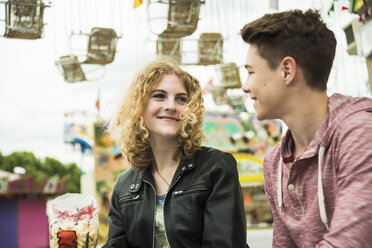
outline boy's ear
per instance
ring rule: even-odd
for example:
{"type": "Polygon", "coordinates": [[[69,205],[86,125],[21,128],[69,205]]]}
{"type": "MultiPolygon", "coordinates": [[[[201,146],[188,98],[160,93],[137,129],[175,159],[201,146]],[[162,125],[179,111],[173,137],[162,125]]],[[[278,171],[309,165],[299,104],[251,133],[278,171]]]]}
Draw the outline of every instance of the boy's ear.
{"type": "Polygon", "coordinates": [[[281,65],[282,74],[282,78],[285,82],[286,85],[290,85],[294,80],[297,72],[297,65],[295,60],[291,57],[287,56],[288,57],[283,58],[280,67],[281,65]]]}

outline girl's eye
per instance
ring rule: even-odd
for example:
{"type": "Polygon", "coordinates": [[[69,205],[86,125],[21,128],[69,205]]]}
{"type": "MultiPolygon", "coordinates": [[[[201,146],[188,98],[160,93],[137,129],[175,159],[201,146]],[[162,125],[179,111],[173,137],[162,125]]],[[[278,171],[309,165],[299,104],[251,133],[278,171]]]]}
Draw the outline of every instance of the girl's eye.
{"type": "Polygon", "coordinates": [[[156,93],[158,94],[155,94],[151,97],[153,98],[164,99],[165,97],[165,95],[161,93],[156,93]]]}
{"type": "Polygon", "coordinates": [[[185,97],[180,96],[176,98],[176,100],[183,103],[187,103],[188,99],[185,97]]]}

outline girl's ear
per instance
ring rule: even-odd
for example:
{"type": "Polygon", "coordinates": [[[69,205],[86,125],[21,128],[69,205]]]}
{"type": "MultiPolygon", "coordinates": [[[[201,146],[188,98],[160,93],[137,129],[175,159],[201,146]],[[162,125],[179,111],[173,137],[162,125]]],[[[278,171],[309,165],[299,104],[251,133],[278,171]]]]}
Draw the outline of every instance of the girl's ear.
{"type": "Polygon", "coordinates": [[[294,80],[297,72],[297,64],[295,60],[291,57],[287,56],[288,57],[283,58],[280,65],[282,72],[282,78],[284,81],[286,85],[290,85],[294,80]]]}

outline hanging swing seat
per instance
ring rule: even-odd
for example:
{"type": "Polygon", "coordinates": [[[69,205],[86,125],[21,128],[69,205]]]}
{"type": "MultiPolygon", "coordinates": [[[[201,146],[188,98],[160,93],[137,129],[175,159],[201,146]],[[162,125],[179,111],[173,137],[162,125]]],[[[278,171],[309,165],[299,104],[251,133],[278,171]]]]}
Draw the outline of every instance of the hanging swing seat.
{"type": "Polygon", "coordinates": [[[202,33],[198,41],[198,52],[199,60],[198,64],[201,65],[210,65],[221,64],[223,60],[223,38],[221,34],[219,33],[202,33]]]}
{"type": "Polygon", "coordinates": [[[56,64],[60,65],[65,81],[73,83],[73,82],[86,81],[86,78],[84,73],[81,67],[81,65],[78,61],[77,56],[72,55],[69,55],[65,56],[61,56],[56,64]]]}
{"type": "Polygon", "coordinates": [[[211,86],[208,91],[210,91],[212,95],[212,97],[216,105],[230,104],[230,101],[225,88],[220,86],[211,86]]]}
{"type": "Polygon", "coordinates": [[[82,63],[91,64],[97,64],[104,65],[110,63],[114,60],[116,51],[117,38],[118,38],[116,33],[113,29],[107,28],[93,27],[89,36],[87,55],[87,59],[82,63]]]}
{"type": "Polygon", "coordinates": [[[205,1],[195,0],[169,0],[168,5],[169,3],[168,15],[167,28],[159,36],[163,38],[179,38],[187,36],[192,34],[196,30],[199,18],[200,6],[205,1]]]}
{"type": "Polygon", "coordinates": [[[156,43],[156,49],[158,58],[170,57],[171,58],[179,63],[181,63],[182,58],[181,49],[181,40],[178,38],[163,38],[159,37],[156,43]]]}
{"type": "Polygon", "coordinates": [[[236,64],[234,63],[227,63],[223,64],[220,64],[216,65],[216,68],[217,74],[221,83],[221,86],[225,88],[241,88],[241,82],[240,77],[239,70],[236,64]]]}
{"type": "Polygon", "coordinates": [[[239,113],[243,112],[247,112],[243,99],[242,95],[232,95],[230,96],[229,97],[230,101],[233,111],[239,113]]]}
{"type": "Polygon", "coordinates": [[[36,39],[41,38],[42,33],[44,24],[43,19],[44,7],[49,7],[39,0],[8,0],[5,4],[5,32],[4,37],[10,38],[27,39],[36,39]]]}

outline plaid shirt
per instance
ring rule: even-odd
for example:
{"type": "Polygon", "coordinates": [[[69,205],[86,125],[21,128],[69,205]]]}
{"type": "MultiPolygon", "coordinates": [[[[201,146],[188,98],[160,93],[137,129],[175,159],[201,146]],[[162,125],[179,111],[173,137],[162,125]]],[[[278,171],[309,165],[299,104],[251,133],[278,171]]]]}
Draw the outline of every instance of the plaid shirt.
{"type": "Polygon", "coordinates": [[[273,247],[287,248],[296,247],[337,247],[354,248],[372,247],[372,98],[349,98],[339,94],[335,94],[329,98],[328,106],[329,115],[317,132],[315,136],[303,154],[294,160],[292,154],[293,139],[289,129],[281,142],[267,154],[264,160],[265,191],[272,208],[274,223],[273,247]],[[326,214],[330,227],[329,231],[321,220],[319,212],[318,201],[318,154],[320,145],[326,148],[322,164],[322,178],[326,214]],[[278,204],[277,187],[280,155],[283,159],[282,176],[282,199],[283,205],[280,214],[278,204]]]}

